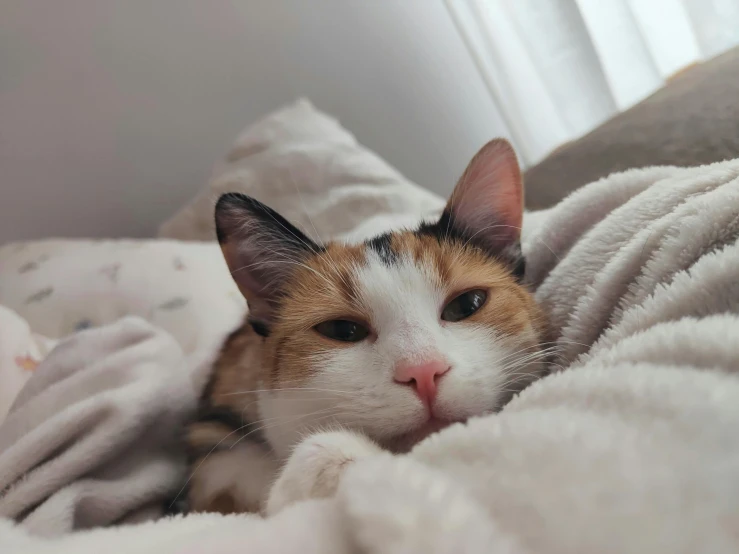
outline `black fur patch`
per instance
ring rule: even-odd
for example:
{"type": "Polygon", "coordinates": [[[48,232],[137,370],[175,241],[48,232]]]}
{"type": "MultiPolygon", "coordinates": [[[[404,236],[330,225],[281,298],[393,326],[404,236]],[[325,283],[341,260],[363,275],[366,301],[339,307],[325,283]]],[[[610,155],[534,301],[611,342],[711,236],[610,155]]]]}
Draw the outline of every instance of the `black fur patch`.
{"type": "Polygon", "coordinates": [[[248,319],[248,323],[257,334],[265,338],[269,336],[270,332],[268,325],[260,321],[248,319]]]}
{"type": "Polygon", "coordinates": [[[522,281],[524,277],[526,268],[526,261],[522,253],[521,253],[512,269],[512,274],[516,277],[518,281],[522,281]]]}
{"type": "Polygon", "coordinates": [[[243,426],[245,423],[240,415],[231,409],[225,406],[217,406],[206,403],[200,406],[197,416],[198,422],[205,422],[214,421],[222,424],[225,426],[235,430],[243,426]]]}
{"type": "Polygon", "coordinates": [[[416,234],[422,236],[431,236],[437,239],[438,242],[449,241],[466,241],[472,238],[467,236],[456,226],[450,213],[445,210],[442,214],[439,220],[433,223],[422,223],[416,234]]]}
{"type": "Polygon", "coordinates": [[[416,232],[416,235],[434,237],[439,242],[458,242],[473,246],[492,258],[506,265],[520,282],[524,277],[525,267],[525,261],[518,244],[512,244],[501,250],[493,248],[480,237],[475,236],[459,228],[455,223],[452,215],[445,210],[438,221],[433,223],[423,223],[416,232]]]}
{"type": "Polygon", "coordinates": [[[259,226],[263,228],[268,236],[280,237],[291,249],[307,251],[311,253],[323,252],[324,248],[316,244],[302,232],[277,212],[268,206],[249,196],[239,193],[230,192],[220,196],[215,208],[216,231],[218,240],[221,244],[228,241],[230,235],[235,235],[234,225],[239,225],[233,219],[234,214],[244,218],[253,217],[259,221],[259,226]]]}
{"type": "Polygon", "coordinates": [[[366,240],[366,245],[378,254],[382,262],[386,265],[393,265],[397,260],[397,254],[391,247],[391,233],[385,233],[367,241],[366,240]]]}
{"type": "Polygon", "coordinates": [[[166,517],[189,513],[189,504],[188,500],[189,496],[188,492],[188,484],[186,483],[181,491],[178,492],[176,497],[169,498],[164,501],[162,507],[162,515],[166,517]]]}
{"type": "MultiPolygon", "coordinates": [[[[246,437],[249,441],[266,444],[266,439],[259,429],[258,425],[244,420],[242,416],[227,406],[215,405],[208,403],[202,403],[198,411],[197,422],[216,422],[231,430],[239,437],[246,437]]],[[[189,452],[190,459],[207,454],[207,452],[189,452]]],[[[225,443],[223,448],[230,448],[225,443]]]]}

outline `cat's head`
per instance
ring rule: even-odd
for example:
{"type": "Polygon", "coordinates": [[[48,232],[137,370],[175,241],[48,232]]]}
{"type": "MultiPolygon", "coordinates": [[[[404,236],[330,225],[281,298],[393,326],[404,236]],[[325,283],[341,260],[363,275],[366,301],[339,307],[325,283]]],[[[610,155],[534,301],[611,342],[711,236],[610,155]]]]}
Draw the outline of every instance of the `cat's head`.
{"type": "Polygon", "coordinates": [[[263,381],[259,404],[262,417],[292,419],[294,424],[266,427],[267,438],[279,449],[287,448],[303,430],[337,424],[361,430],[385,446],[401,450],[442,425],[498,410],[503,402],[542,372],[545,359],[541,344],[546,322],[522,280],[524,266],[519,243],[523,204],[521,176],[515,155],[507,141],[495,140],[483,147],[464,172],[439,220],[410,230],[387,233],[360,244],[316,244],[277,213],[252,198],[235,193],[222,195],[215,208],[218,238],[231,273],[249,304],[248,321],[262,338],[263,381]]]}

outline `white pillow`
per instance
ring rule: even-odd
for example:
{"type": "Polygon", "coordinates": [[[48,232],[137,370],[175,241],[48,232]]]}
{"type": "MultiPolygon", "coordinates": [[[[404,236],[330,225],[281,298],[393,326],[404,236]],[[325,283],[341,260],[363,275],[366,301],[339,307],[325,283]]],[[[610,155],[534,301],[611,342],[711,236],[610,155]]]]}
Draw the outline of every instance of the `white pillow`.
{"type": "Polygon", "coordinates": [[[329,238],[364,238],[393,228],[414,225],[422,218],[439,214],[444,204],[443,199],[409,181],[375,154],[358,144],[355,138],[334,119],[318,111],[305,99],[272,114],[250,127],[240,136],[224,161],[217,166],[210,182],[189,205],[160,227],[159,237],[192,240],[210,240],[215,238],[213,218],[214,202],[224,192],[240,192],[250,195],[272,207],[317,241],[329,238]]]}
{"type": "Polygon", "coordinates": [[[208,243],[159,240],[48,240],[28,243],[12,244],[0,248],[0,302],[28,321],[34,331],[53,338],[62,338],[79,330],[112,322],[126,315],[138,315],[170,332],[188,353],[203,347],[211,348],[239,324],[246,310],[245,302],[229,274],[218,245],[213,242],[208,243]]]}

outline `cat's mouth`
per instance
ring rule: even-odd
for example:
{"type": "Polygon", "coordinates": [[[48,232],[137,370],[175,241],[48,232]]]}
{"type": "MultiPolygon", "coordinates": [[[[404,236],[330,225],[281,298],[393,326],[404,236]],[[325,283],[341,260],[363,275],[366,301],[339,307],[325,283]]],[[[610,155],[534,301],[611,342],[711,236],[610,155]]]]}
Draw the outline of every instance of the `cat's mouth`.
{"type": "Polygon", "coordinates": [[[383,445],[386,448],[395,453],[404,453],[410,451],[415,445],[429,436],[455,423],[461,422],[458,420],[446,420],[431,416],[422,426],[401,435],[396,436],[385,441],[383,445]]]}

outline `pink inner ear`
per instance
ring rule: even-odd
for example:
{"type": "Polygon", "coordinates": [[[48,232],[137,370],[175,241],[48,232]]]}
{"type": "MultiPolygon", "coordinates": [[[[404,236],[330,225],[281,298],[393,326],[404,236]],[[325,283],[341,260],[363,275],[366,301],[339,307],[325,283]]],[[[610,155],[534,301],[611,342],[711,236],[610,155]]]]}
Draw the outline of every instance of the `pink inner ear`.
{"type": "Polygon", "coordinates": [[[510,144],[505,139],[495,139],[484,146],[473,158],[457,185],[448,204],[448,209],[455,217],[455,221],[464,226],[473,233],[490,233],[496,243],[506,243],[518,240],[523,216],[523,189],[520,171],[516,156],[510,144]]]}

